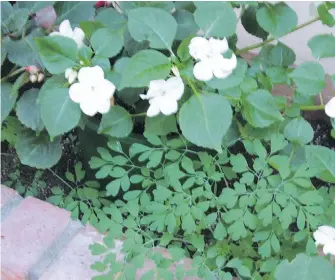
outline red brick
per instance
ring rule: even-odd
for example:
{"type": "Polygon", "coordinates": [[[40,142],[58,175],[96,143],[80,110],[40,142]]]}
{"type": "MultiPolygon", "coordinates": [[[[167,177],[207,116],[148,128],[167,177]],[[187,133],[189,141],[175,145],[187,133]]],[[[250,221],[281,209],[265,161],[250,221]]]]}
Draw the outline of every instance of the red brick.
{"type": "Polygon", "coordinates": [[[96,242],[102,243],[103,236],[97,232],[94,228],[88,226],[82,229],[78,233],[65,248],[64,248],[59,256],[43,275],[38,280],[59,280],[63,279],[70,280],[91,280],[92,277],[98,273],[90,269],[90,267],[94,262],[99,260],[99,256],[92,256],[88,246],[96,242]]]}
{"type": "Polygon", "coordinates": [[[30,267],[38,261],[41,256],[47,249],[59,236],[63,232],[70,220],[70,216],[68,212],[53,206],[37,199],[29,197],[24,200],[17,208],[15,208],[2,224],[2,246],[1,250],[2,266],[2,275],[4,280],[19,279],[24,279],[30,267]]]}
{"type": "Polygon", "coordinates": [[[19,197],[19,194],[14,190],[3,185],[1,185],[1,196],[0,207],[3,207],[7,202],[16,197],[19,197]]]}

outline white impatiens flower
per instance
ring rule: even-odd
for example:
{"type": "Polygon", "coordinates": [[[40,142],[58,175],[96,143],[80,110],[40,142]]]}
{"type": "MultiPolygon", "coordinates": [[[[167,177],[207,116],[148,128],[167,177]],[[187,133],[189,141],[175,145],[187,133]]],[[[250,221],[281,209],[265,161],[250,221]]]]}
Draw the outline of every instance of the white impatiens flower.
{"type": "Polygon", "coordinates": [[[149,100],[150,105],[147,112],[147,116],[152,117],[157,116],[160,112],[165,115],[170,115],[176,113],[178,109],[178,105],[177,101],[180,100],[184,92],[184,83],[180,77],[172,77],[167,80],[154,80],[150,82],[149,89],[146,95],[140,95],[141,98],[149,100]]]}
{"type": "Polygon", "coordinates": [[[329,226],[323,225],[325,226],[320,226],[313,234],[315,241],[316,246],[320,246],[319,245],[323,246],[323,253],[326,255],[330,254],[335,256],[335,228],[329,226]]]}
{"type": "Polygon", "coordinates": [[[335,97],[333,97],[325,106],[325,113],[331,118],[335,118],[335,97]]]}
{"type": "Polygon", "coordinates": [[[104,78],[104,72],[100,66],[95,66],[93,67],[84,67],[79,70],[78,75],[78,83],[72,84],[69,90],[69,94],[71,99],[75,102],[80,104],[80,108],[86,115],[93,116],[98,112],[102,114],[106,113],[109,111],[111,104],[111,99],[116,89],[114,84],[104,78]]]}
{"type": "Polygon", "coordinates": [[[76,80],[78,75],[77,71],[75,71],[75,70],[71,68],[67,68],[65,71],[65,78],[68,79],[68,83],[71,84],[76,80]]]}
{"type": "Polygon", "coordinates": [[[211,80],[214,76],[217,78],[225,78],[231,74],[236,67],[237,63],[237,59],[234,53],[230,58],[226,58],[221,55],[229,49],[227,40],[225,38],[222,40],[211,38],[208,40],[202,37],[196,37],[191,40],[189,47],[189,53],[194,59],[199,60],[195,65],[193,71],[195,78],[202,81],[207,81],[211,80]]]}
{"type": "Polygon", "coordinates": [[[73,30],[70,24],[69,20],[65,20],[60,24],[59,28],[59,32],[53,32],[49,35],[52,36],[62,36],[70,38],[74,40],[79,48],[83,45],[83,40],[84,42],[85,35],[82,29],[77,27],[73,30]]]}

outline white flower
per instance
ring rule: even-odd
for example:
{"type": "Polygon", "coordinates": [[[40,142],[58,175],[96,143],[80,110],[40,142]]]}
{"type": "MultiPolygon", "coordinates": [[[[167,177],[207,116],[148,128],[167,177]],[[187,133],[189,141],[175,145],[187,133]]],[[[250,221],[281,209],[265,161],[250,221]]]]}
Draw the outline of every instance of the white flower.
{"type": "Polygon", "coordinates": [[[221,79],[229,76],[236,67],[237,61],[235,54],[232,54],[232,58],[224,58],[222,54],[226,52],[229,49],[227,40],[225,38],[222,40],[211,38],[208,40],[204,38],[200,37],[196,37],[191,40],[189,47],[189,54],[195,59],[200,61],[195,64],[193,71],[195,78],[202,81],[207,81],[211,80],[214,76],[221,79]]]}
{"type": "Polygon", "coordinates": [[[181,98],[184,92],[184,85],[182,79],[179,77],[173,77],[166,80],[154,80],[150,82],[149,89],[146,95],[140,95],[141,98],[149,100],[150,105],[147,112],[147,116],[152,117],[157,116],[160,112],[166,115],[170,115],[176,113],[178,109],[178,105],[177,101],[181,98]]]}
{"type": "Polygon", "coordinates": [[[36,83],[38,79],[38,78],[37,74],[30,74],[29,78],[31,82],[32,83],[36,83]]]}
{"type": "Polygon", "coordinates": [[[69,94],[71,99],[75,102],[80,104],[81,109],[86,115],[93,116],[98,112],[102,114],[107,113],[110,108],[110,100],[116,90],[114,84],[104,78],[104,72],[100,66],[95,66],[93,67],[84,67],[79,70],[78,75],[78,83],[72,84],[69,90],[69,94]]]}
{"type": "Polygon", "coordinates": [[[316,246],[322,245],[323,247],[323,251],[325,255],[330,254],[335,256],[335,228],[328,226],[323,225],[325,226],[320,226],[313,234],[315,241],[316,246]]]}
{"type": "Polygon", "coordinates": [[[77,27],[73,30],[72,29],[69,20],[65,20],[60,24],[59,28],[59,32],[53,32],[49,35],[52,36],[62,36],[70,38],[74,40],[79,48],[83,45],[83,40],[84,42],[85,35],[82,29],[77,27]]]}
{"type": "Polygon", "coordinates": [[[71,68],[67,68],[65,71],[65,78],[68,79],[68,83],[71,84],[76,80],[78,75],[77,71],[76,71],[71,68]]]}
{"type": "Polygon", "coordinates": [[[39,73],[37,79],[37,80],[39,83],[43,81],[45,77],[45,76],[43,73],[39,73]]]}
{"type": "Polygon", "coordinates": [[[325,106],[325,113],[331,118],[335,118],[335,97],[333,97],[333,98],[329,100],[329,101],[325,106]]]}

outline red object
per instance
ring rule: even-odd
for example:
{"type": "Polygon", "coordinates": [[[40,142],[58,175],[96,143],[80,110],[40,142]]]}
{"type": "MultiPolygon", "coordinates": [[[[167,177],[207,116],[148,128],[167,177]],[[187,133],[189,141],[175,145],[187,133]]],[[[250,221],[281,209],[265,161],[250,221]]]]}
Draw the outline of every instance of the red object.
{"type": "Polygon", "coordinates": [[[97,1],[95,5],[96,8],[105,7],[107,6],[107,1],[97,1]]]}
{"type": "Polygon", "coordinates": [[[33,65],[29,65],[31,66],[28,66],[24,69],[31,74],[35,74],[40,70],[37,66],[33,65]]]}

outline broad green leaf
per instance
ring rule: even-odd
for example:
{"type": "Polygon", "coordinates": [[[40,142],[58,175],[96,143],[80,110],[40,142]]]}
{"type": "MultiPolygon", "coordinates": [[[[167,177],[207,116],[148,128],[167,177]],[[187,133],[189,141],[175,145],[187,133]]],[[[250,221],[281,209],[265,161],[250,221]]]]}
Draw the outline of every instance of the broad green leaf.
{"type": "Polygon", "coordinates": [[[284,135],[289,141],[302,145],[306,144],[312,141],[314,137],[314,131],[312,127],[309,122],[308,122],[302,118],[296,118],[287,123],[287,124],[284,129],[284,135]]]}
{"type": "Polygon", "coordinates": [[[176,37],[175,39],[178,40],[182,40],[191,35],[195,35],[199,29],[195,22],[193,14],[185,10],[177,10],[173,15],[176,20],[178,25],[176,37]]]}
{"type": "Polygon", "coordinates": [[[99,126],[98,133],[103,133],[113,137],[122,138],[127,136],[132,132],[133,124],[131,116],[123,107],[118,106],[115,106],[111,107],[108,113],[104,114],[103,115],[99,126]]]}
{"type": "Polygon", "coordinates": [[[40,29],[34,29],[29,35],[22,39],[18,40],[11,40],[8,36],[3,40],[3,44],[1,48],[6,50],[8,54],[7,55],[9,60],[13,63],[19,66],[25,66],[34,65],[41,66],[43,69],[43,64],[41,59],[36,45],[33,38],[40,37],[44,36],[44,32],[40,29]]]}
{"type": "Polygon", "coordinates": [[[335,183],[335,151],[332,150],[326,147],[313,145],[305,146],[306,158],[307,162],[310,167],[317,173],[317,177],[327,182],[335,183]]]}
{"type": "Polygon", "coordinates": [[[48,79],[45,80],[44,83],[41,88],[37,99],[37,103],[40,103],[42,100],[44,96],[48,91],[53,89],[60,88],[64,87],[67,83],[68,82],[64,75],[60,74],[62,75],[54,75],[48,79]]]}
{"type": "Polygon", "coordinates": [[[8,83],[1,83],[1,124],[5,118],[6,118],[13,108],[17,98],[17,93],[16,95],[12,95],[11,93],[12,89],[12,85],[8,83]]]}
{"type": "Polygon", "coordinates": [[[59,74],[65,72],[66,68],[72,67],[76,65],[78,49],[76,44],[74,40],[63,36],[47,36],[49,37],[37,38],[36,37],[35,41],[38,50],[44,65],[49,72],[53,74],[59,74]]]}
{"type": "Polygon", "coordinates": [[[142,7],[151,7],[158,8],[170,13],[172,11],[174,7],[173,2],[165,1],[123,1],[119,3],[121,9],[127,14],[130,10],[135,9],[142,7]]]}
{"type": "MultiPolygon", "coordinates": [[[[328,6],[332,5],[332,2],[327,2],[318,6],[317,11],[318,9],[318,14],[322,23],[327,26],[332,27],[335,25],[335,19],[331,11],[331,7],[330,7],[328,6]]],[[[333,6],[332,6],[333,9],[335,7],[333,6]]]]}
{"type": "Polygon", "coordinates": [[[107,9],[102,9],[97,15],[95,18],[96,21],[100,22],[106,27],[111,29],[112,30],[119,30],[126,27],[127,22],[124,16],[118,12],[113,8],[105,8],[107,9]]]}
{"type": "Polygon", "coordinates": [[[290,75],[297,87],[297,89],[301,94],[309,96],[318,94],[322,91],[325,85],[325,73],[323,67],[319,63],[313,62],[305,62],[297,67],[290,75]]]}
{"type": "Polygon", "coordinates": [[[150,81],[160,79],[165,79],[168,75],[170,71],[171,67],[169,59],[166,56],[159,52],[154,50],[144,50],[135,54],[131,59],[131,60],[124,69],[120,85],[120,89],[127,87],[144,87],[149,86],[150,81]]]}
{"type": "Polygon", "coordinates": [[[12,15],[14,10],[12,5],[11,5],[9,1],[3,1],[1,4],[1,16],[2,24],[12,15]]]}
{"type": "Polygon", "coordinates": [[[290,32],[296,27],[298,20],[297,16],[294,10],[293,10],[286,4],[282,2],[273,5],[269,3],[265,6],[259,9],[256,14],[257,20],[259,24],[263,29],[271,34],[277,38],[282,36],[290,32]]]}
{"type": "Polygon", "coordinates": [[[241,20],[241,22],[245,30],[249,33],[264,40],[268,37],[268,32],[265,31],[258,23],[256,17],[257,8],[249,5],[242,15],[241,20]]]}
{"type": "Polygon", "coordinates": [[[236,154],[238,155],[233,155],[230,157],[230,161],[232,165],[233,169],[233,171],[238,172],[243,172],[248,171],[248,164],[245,158],[242,154],[236,154]]]}
{"type": "Polygon", "coordinates": [[[279,43],[273,48],[272,48],[269,54],[269,58],[273,66],[289,66],[293,64],[295,62],[296,56],[293,50],[281,43],[279,43]]]}
{"type": "Polygon", "coordinates": [[[104,28],[104,26],[101,22],[97,20],[98,21],[84,21],[80,22],[80,27],[83,31],[84,32],[86,37],[90,40],[90,39],[94,32],[98,30],[99,29],[104,28]]]}
{"type": "Polygon", "coordinates": [[[282,121],[283,119],[280,113],[278,106],[277,106],[274,98],[271,93],[265,90],[258,90],[248,94],[244,103],[244,108],[242,112],[247,121],[254,127],[267,127],[277,121],[282,121]]]}
{"type": "Polygon", "coordinates": [[[57,136],[69,131],[78,125],[81,115],[81,111],[79,105],[73,102],[70,98],[67,88],[56,88],[48,90],[45,94],[41,102],[41,113],[42,119],[47,130],[50,136],[53,137],[57,136]]]}
{"type": "Polygon", "coordinates": [[[51,6],[53,5],[55,1],[47,1],[43,2],[39,1],[19,1],[15,3],[15,8],[23,9],[24,8],[29,10],[29,14],[32,14],[37,12],[49,6],[51,6]]]}
{"type": "Polygon", "coordinates": [[[101,28],[103,29],[99,29],[95,32],[93,34],[91,38],[91,43],[96,55],[109,58],[114,56],[118,54],[122,48],[123,46],[123,38],[120,33],[109,30],[111,29],[105,28],[101,28]]]}
{"type": "Polygon", "coordinates": [[[26,90],[17,103],[16,112],[18,118],[21,122],[21,123],[35,131],[40,131],[44,128],[44,124],[41,117],[41,109],[39,104],[37,104],[37,99],[39,94],[39,90],[34,88],[27,91],[26,90]]]}
{"type": "Polygon", "coordinates": [[[237,20],[236,15],[230,3],[228,2],[206,2],[205,5],[198,6],[194,14],[195,21],[199,27],[203,30],[205,37],[228,37],[234,34],[236,31],[237,20]]]}
{"type": "Polygon", "coordinates": [[[61,157],[62,151],[59,137],[54,139],[51,143],[49,140],[49,137],[47,133],[43,132],[38,136],[35,135],[35,132],[27,131],[17,138],[17,141],[15,145],[15,149],[22,164],[28,165],[32,167],[44,169],[49,168],[56,164],[61,157]]]}
{"type": "Polygon", "coordinates": [[[56,23],[58,24],[65,20],[65,19],[69,19],[72,25],[73,24],[78,24],[82,21],[88,20],[93,18],[95,13],[95,7],[94,9],[95,2],[91,1],[57,1],[54,7],[57,15],[57,19],[56,23]]]}
{"type": "Polygon", "coordinates": [[[186,139],[195,144],[202,147],[214,149],[221,151],[221,146],[222,140],[227,131],[230,126],[232,119],[232,110],[228,101],[222,96],[215,94],[201,94],[192,96],[189,100],[184,103],[179,112],[179,122],[182,132],[186,139]]]}
{"type": "Polygon", "coordinates": [[[13,33],[17,31],[21,31],[22,28],[26,23],[28,19],[29,15],[29,9],[25,8],[21,8],[23,9],[16,9],[12,11],[9,17],[5,20],[2,19],[1,22],[2,28],[6,30],[8,34],[9,33],[13,33]]]}
{"type": "Polygon", "coordinates": [[[146,117],[145,122],[145,133],[153,134],[155,135],[164,136],[172,132],[177,132],[176,119],[174,115],[168,116],[162,115],[158,115],[160,116],[152,117],[146,117]]]}
{"type": "Polygon", "coordinates": [[[269,161],[268,161],[271,166],[272,167],[277,170],[278,170],[282,179],[286,179],[290,174],[291,171],[289,167],[290,166],[290,162],[289,157],[281,155],[274,155],[270,157],[269,161]]]}
{"type": "Polygon", "coordinates": [[[207,82],[207,85],[213,88],[221,90],[224,92],[223,90],[231,88],[233,88],[240,85],[245,77],[248,66],[247,62],[243,59],[238,58],[237,62],[237,66],[232,73],[232,74],[227,77],[228,78],[222,79],[214,78],[207,82]]]}
{"type": "Polygon", "coordinates": [[[194,35],[190,35],[181,42],[177,50],[177,54],[181,61],[185,61],[192,57],[190,55],[189,52],[189,45],[191,40],[195,37],[194,35]]]}
{"type": "Polygon", "coordinates": [[[220,240],[221,241],[227,236],[227,232],[224,226],[221,222],[218,222],[218,223],[215,228],[213,235],[216,240],[220,240]]]}
{"type": "Polygon", "coordinates": [[[308,46],[311,50],[313,55],[316,59],[332,57],[335,57],[335,36],[331,34],[324,34],[320,35],[317,35],[311,38],[308,42],[308,46]]]}
{"type": "Polygon", "coordinates": [[[277,267],[274,275],[276,280],[297,280],[295,279],[304,280],[313,280],[317,279],[322,280],[335,280],[335,269],[327,259],[323,257],[319,256],[310,256],[303,254],[299,254],[290,262],[287,260],[282,261],[277,267]]]}
{"type": "Polygon", "coordinates": [[[128,25],[129,31],[131,35],[136,41],[141,42],[145,40],[149,40],[151,48],[162,49],[166,49],[171,50],[172,44],[175,38],[177,30],[177,23],[171,14],[160,9],[156,8],[148,7],[143,8],[139,8],[128,11],[128,25]]]}

